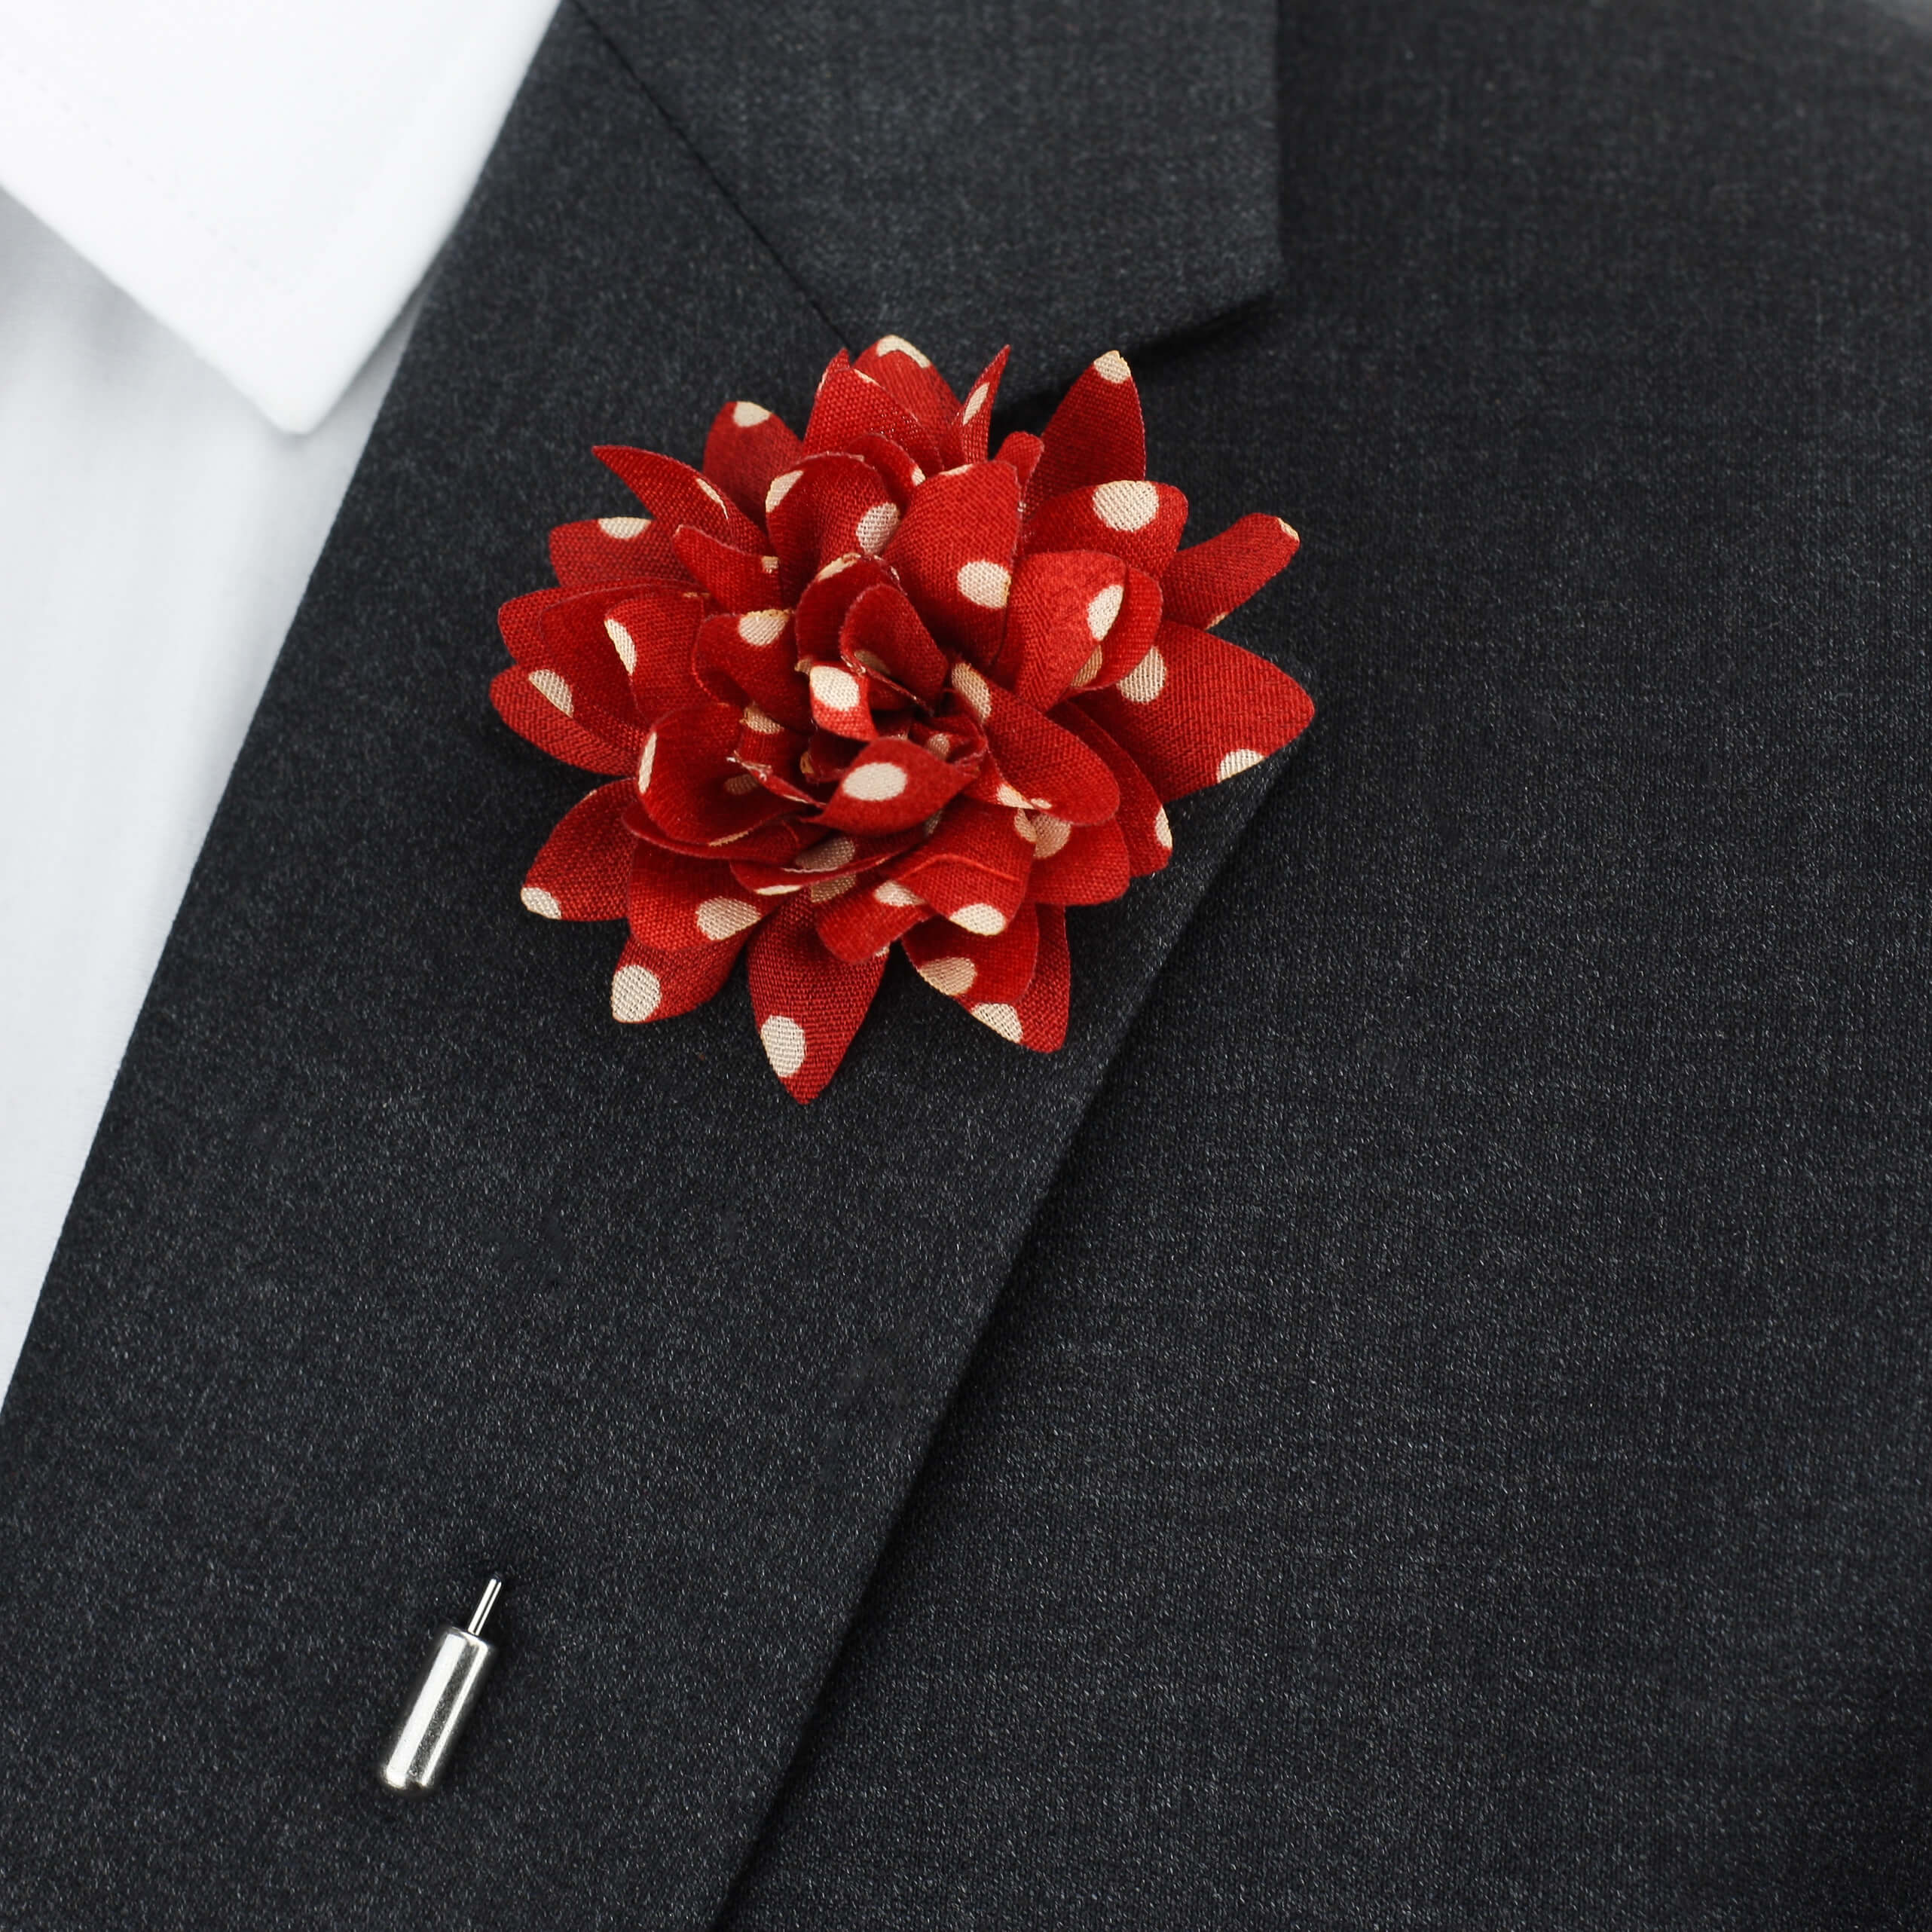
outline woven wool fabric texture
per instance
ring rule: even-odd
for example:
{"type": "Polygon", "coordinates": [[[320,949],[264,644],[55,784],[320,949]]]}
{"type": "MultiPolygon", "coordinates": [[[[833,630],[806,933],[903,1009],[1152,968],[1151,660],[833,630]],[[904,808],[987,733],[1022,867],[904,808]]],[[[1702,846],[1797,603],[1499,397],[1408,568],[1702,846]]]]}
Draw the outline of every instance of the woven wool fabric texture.
{"type": "Polygon", "coordinates": [[[508,889],[576,788],[483,710],[493,604],[541,569],[533,531],[597,481],[585,450],[628,415],[640,442],[737,393],[793,407],[836,335],[759,240],[760,207],[637,90],[643,45],[564,13],[433,297],[237,774],[135,1044],[0,1427],[0,1919],[53,1932],[131,1927],[1911,1927],[1932,1898],[1927,881],[1932,261],[1932,40],[1852,2],[1579,10],[1377,0],[1283,18],[1278,293],[1136,362],[1152,443],[1209,527],[1265,502],[1302,530],[1302,555],[1246,612],[1240,641],[1310,668],[1320,717],[1272,789],[1255,772],[1178,807],[1174,864],[1141,896],[1070,919],[1083,968],[1063,1053],[1023,1056],[897,973],[836,1084],[802,1109],[772,1083],[732,995],[662,1029],[612,1027],[603,936],[526,919],[508,889]],[[509,1569],[499,1671],[439,1798],[399,1808],[369,1769],[423,1644],[492,1564],[509,1569]]]}

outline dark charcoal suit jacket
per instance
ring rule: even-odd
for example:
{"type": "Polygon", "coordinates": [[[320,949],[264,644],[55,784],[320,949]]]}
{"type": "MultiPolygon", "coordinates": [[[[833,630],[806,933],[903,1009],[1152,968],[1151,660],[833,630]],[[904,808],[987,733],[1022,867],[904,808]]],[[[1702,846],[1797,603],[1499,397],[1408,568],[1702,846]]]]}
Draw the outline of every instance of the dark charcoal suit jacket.
{"type": "Polygon", "coordinates": [[[1932,1921],[1928,864],[1932,670],[1932,41],[1859,0],[1519,6],[1493,0],[1255,7],[566,0],[436,286],[246,748],[123,1071],[0,1426],[0,1924],[15,1932],[247,1927],[1879,1927],[1932,1921]],[[684,1019],[625,1030],[607,1017],[614,931],[533,921],[516,903],[523,867],[583,781],[514,738],[488,709],[496,604],[540,582],[550,523],[627,506],[589,447],[623,440],[692,457],[719,402],[751,396],[799,418],[826,357],[892,330],[963,374],[1012,340],[1016,423],[1100,350],[1136,354],[1155,472],[1188,492],[1198,536],[1265,507],[1304,530],[1303,558],[1232,629],[1307,671],[1322,708],[1301,750],[1178,810],[1175,864],[1074,925],[1072,1032],[1052,1059],[1011,1049],[899,969],[833,1087],[800,1108],[763,1065],[741,985],[684,1019]],[[502,1661],[442,1793],[403,1803],[371,1772],[430,1633],[500,1569],[502,1661]]]}

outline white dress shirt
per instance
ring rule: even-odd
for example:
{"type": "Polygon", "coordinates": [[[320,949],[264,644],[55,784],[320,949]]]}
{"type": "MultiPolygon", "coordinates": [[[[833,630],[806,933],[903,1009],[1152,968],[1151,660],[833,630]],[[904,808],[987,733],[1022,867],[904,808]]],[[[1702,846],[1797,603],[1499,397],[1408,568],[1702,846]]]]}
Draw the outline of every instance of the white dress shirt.
{"type": "Polygon", "coordinates": [[[462,207],[554,3],[550,0],[102,0],[86,9],[0,0],[0,665],[8,695],[7,747],[0,757],[0,1387],[6,1382],[135,1017],[240,743],[402,350],[407,300],[462,207]]]}

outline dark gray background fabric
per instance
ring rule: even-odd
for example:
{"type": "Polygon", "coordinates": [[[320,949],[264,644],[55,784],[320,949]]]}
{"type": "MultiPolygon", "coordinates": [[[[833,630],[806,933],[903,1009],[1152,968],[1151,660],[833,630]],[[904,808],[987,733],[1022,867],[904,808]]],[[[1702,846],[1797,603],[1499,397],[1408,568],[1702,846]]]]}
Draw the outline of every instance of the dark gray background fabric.
{"type": "MultiPolygon", "coordinates": [[[[593,784],[514,738],[488,708],[498,603],[543,582],[552,522],[633,507],[590,447],[629,439],[694,459],[720,405],[750,395],[801,421],[834,337],[582,14],[563,12],[439,280],[255,724],[133,1044],[0,1422],[0,1924],[57,1927],[701,1926],[712,1918],[765,1811],[871,1565],[1037,1202],[1150,979],[1268,780],[1261,772],[1175,814],[1178,857],[1151,887],[1076,922],[1080,991],[1067,1047],[1049,1059],[1018,1052],[898,967],[833,1089],[802,1109],[765,1065],[742,985],[674,1025],[622,1029],[608,1013],[617,928],[558,928],[521,912],[517,887],[554,821],[593,784]],[[468,1607],[487,1569],[507,1573],[503,1657],[455,1790],[413,1809],[377,1787],[372,1765],[436,1625],[468,1607]]],[[[1202,497],[1208,528],[1246,507],[1230,475],[1202,497]]]]}
{"type": "Polygon", "coordinates": [[[964,383],[1010,340],[1020,383],[1068,380],[1105,345],[1129,347],[1202,323],[1272,286],[1277,278],[1273,8],[1249,0],[1188,0],[1186,5],[1102,5],[1099,0],[1007,0],[963,6],[859,0],[793,0],[769,8],[719,7],[714,0],[587,0],[638,77],[844,338],[857,347],[918,317],[919,344],[964,383]]]}
{"type": "Polygon", "coordinates": [[[0,1922],[34,1927],[701,1925],[796,1927],[1917,1927],[1927,1919],[1929,1493],[1927,895],[1932,44],[1856,4],[1595,8],[1374,1],[1286,13],[1279,51],[1285,280],[1274,302],[1140,361],[1155,461],[1212,526],[1252,506],[1295,520],[1308,546],[1245,636],[1317,668],[1322,715],[1275,789],[1226,787],[1178,825],[1187,864],[1076,932],[1076,1035],[1063,1061],[1023,1059],[902,979],[826,1099],[801,1114],[759,1064],[741,989],[676,1026],[614,1038],[600,1016],[610,937],[522,920],[504,888],[572,786],[489,720],[488,606],[539,578],[544,521],[617,505],[582,450],[616,429],[694,454],[704,405],[741,393],[795,408],[831,335],[580,17],[565,15],[443,280],[263,712],[139,1037],[0,1428],[0,1922]],[[423,1643],[491,1561],[512,1569],[504,1661],[453,1784],[429,1806],[394,1805],[367,1768],[423,1643]],[[872,1561],[1013,1247],[1032,1229],[882,1564],[872,1561]],[[1111,1047],[1200,900],[1091,1108],[1111,1047]]]}
{"type": "Polygon", "coordinates": [[[1155,448],[1198,437],[1304,531],[1284,616],[1295,649],[1322,668],[1324,712],[1172,960],[1075,1148],[825,1698],[809,1746],[727,1920],[730,1927],[1921,1927],[1932,1922],[1932,995],[1927,983],[1932,795],[1932,42],[1856,5],[1563,8],[1378,2],[1288,11],[1282,50],[1286,294],[1246,327],[1140,370],[1155,448]]]}

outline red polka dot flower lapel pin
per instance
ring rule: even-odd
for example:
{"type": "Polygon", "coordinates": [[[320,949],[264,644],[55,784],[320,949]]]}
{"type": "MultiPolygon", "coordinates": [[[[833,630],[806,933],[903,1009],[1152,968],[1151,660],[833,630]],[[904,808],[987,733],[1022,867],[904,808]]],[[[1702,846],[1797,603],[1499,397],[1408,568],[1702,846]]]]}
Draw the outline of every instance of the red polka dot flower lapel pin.
{"type": "Polygon", "coordinates": [[[558,760],[612,778],[561,820],[527,872],[522,902],[548,919],[628,921],[610,997],[619,1022],[660,1021],[710,1000],[747,946],[750,1001],[764,1050],[781,1082],[802,1102],[826,1087],[867,1011],[894,942],[928,983],[1007,1040],[1044,1053],[1065,1038],[1071,983],[1065,908],[1111,900],[1166,864],[1173,845],[1165,803],[1248,769],[1298,736],[1314,708],[1295,680],[1212,630],[1292,559],[1298,539],[1277,517],[1252,513],[1204,543],[1179,547],[1188,505],[1178,490],[1147,479],[1142,411],[1126,362],[1111,351],[1084,371],[1039,436],[1014,431],[989,456],[989,426],[1004,352],[960,399],[924,355],[891,336],[824,371],[802,439],[763,406],[728,402],[711,426],[702,469],[637,448],[597,451],[649,512],[561,525],[549,540],[557,586],[514,598],[500,614],[513,665],[494,680],[494,703],[509,726],[558,760]]]}

